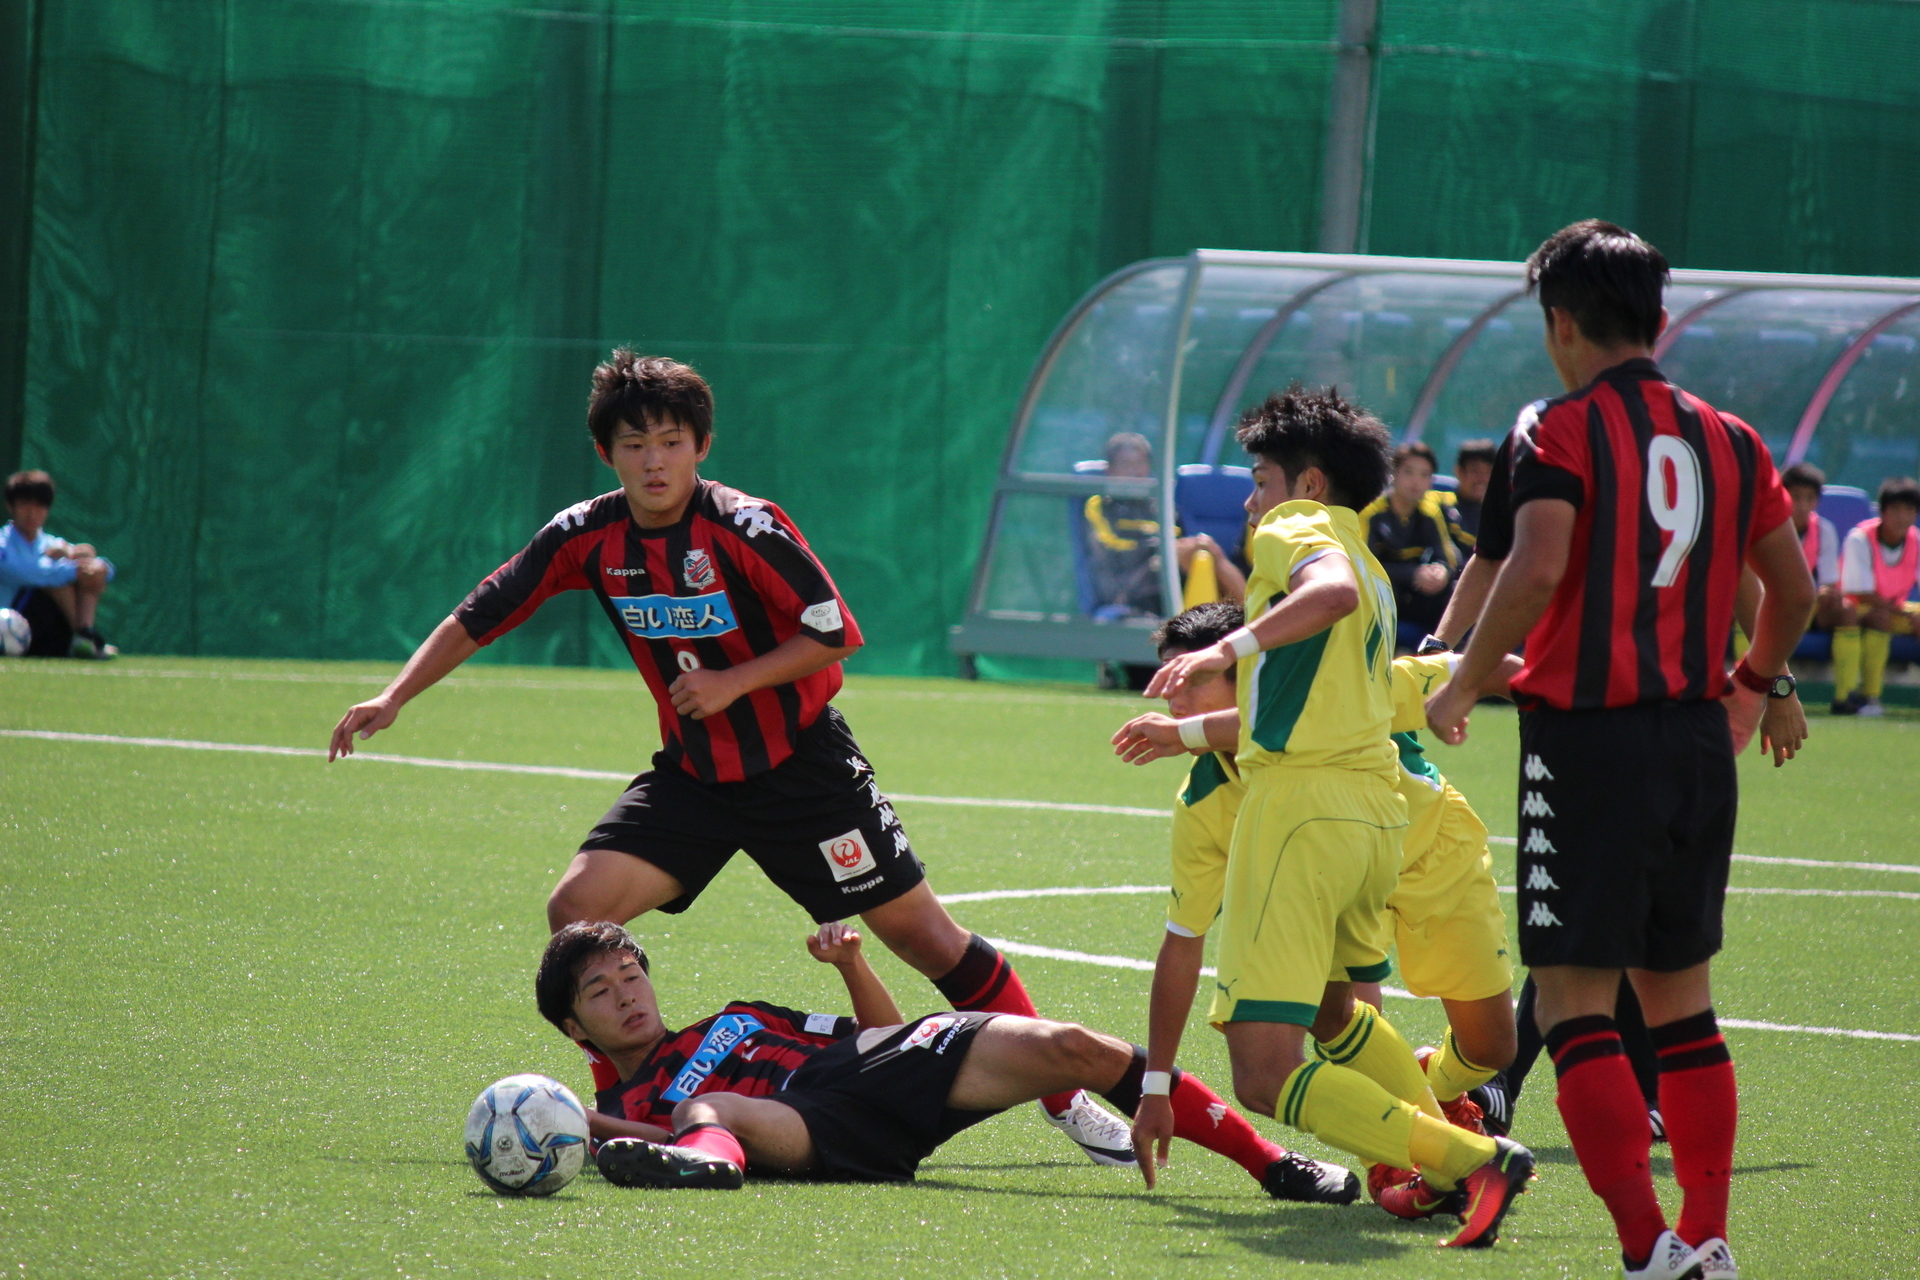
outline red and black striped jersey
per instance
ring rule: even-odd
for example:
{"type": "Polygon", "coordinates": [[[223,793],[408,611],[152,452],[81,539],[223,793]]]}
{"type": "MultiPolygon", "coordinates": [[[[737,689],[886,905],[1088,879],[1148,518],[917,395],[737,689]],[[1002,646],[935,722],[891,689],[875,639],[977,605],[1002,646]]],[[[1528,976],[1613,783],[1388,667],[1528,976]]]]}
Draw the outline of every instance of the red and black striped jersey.
{"type": "Polygon", "coordinates": [[[666,528],[643,528],[635,524],[622,489],[579,503],[556,515],[521,552],[476,587],[454,613],[472,639],[487,645],[529,618],[546,599],[561,591],[591,589],[650,687],[658,706],[664,754],[703,782],[739,781],[772,769],[794,753],[796,736],[815,721],[844,682],[838,662],[792,683],[752,691],[715,716],[696,721],[674,711],[667,690],[683,670],[729,668],[768,652],[799,633],[830,647],[854,647],[863,643],[857,623],[795,524],[777,505],[701,479],[681,520],[666,528]]]}
{"type": "Polygon", "coordinates": [[[731,1002],[716,1014],[667,1037],[630,1077],[596,1095],[596,1109],[603,1113],[672,1130],[671,1113],[678,1102],[697,1095],[722,1092],[760,1098],[780,1091],[811,1056],[857,1030],[854,1018],[824,1014],[810,1014],[763,1002],[731,1002]]]}
{"type": "Polygon", "coordinates": [[[1716,699],[1727,692],[1726,653],[1742,566],[1750,546],[1790,517],[1791,505],[1767,448],[1753,428],[1666,381],[1652,360],[1640,358],[1614,366],[1578,392],[1526,406],[1500,450],[1482,515],[1477,554],[1501,561],[1512,550],[1514,510],[1536,497],[1562,499],[1578,508],[1569,558],[1552,602],[1525,639],[1524,667],[1511,684],[1519,704],[1574,709],[1620,707],[1665,700],[1716,699]]]}

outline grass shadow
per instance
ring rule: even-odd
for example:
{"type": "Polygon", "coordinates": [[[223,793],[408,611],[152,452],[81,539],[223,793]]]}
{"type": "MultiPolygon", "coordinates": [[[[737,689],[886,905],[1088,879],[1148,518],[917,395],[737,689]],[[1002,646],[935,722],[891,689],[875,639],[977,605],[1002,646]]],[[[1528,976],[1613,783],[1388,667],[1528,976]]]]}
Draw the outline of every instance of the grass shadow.
{"type": "MultiPolygon", "coordinates": [[[[1820,1168],[1819,1162],[1801,1161],[1778,1161],[1768,1164],[1736,1165],[1732,1172],[1737,1176],[1793,1171],[1820,1168]]],[[[1539,1163],[1563,1166],[1578,1167],[1578,1159],[1569,1146],[1530,1148],[1539,1163]]],[[[1650,1158],[1650,1168],[1656,1175],[1672,1176],[1672,1158],[1656,1149],[1650,1158]]]]}

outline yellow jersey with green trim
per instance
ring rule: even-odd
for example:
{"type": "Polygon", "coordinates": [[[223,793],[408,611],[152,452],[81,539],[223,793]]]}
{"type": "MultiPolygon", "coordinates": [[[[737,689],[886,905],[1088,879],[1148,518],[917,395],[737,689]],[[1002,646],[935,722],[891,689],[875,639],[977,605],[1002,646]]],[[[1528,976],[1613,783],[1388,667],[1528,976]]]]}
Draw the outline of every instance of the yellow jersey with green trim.
{"type": "Polygon", "coordinates": [[[1191,938],[1204,935],[1219,913],[1235,823],[1246,787],[1231,756],[1211,751],[1196,758],[1175,800],[1172,836],[1172,874],[1167,919],[1168,931],[1191,938]]]}
{"type": "Polygon", "coordinates": [[[1359,588],[1357,608],[1326,630],[1293,643],[1262,651],[1241,660],[1237,672],[1241,735],[1237,759],[1242,772],[1265,767],[1338,768],[1373,774],[1394,786],[1398,773],[1394,746],[1388,740],[1393,713],[1390,671],[1397,623],[1393,586],[1367,547],[1364,530],[1353,510],[1300,499],[1280,504],[1267,513],[1250,537],[1246,619],[1251,625],[1286,597],[1294,572],[1330,552],[1347,557],[1359,588]]]}
{"type": "Polygon", "coordinates": [[[1451,653],[1401,657],[1392,662],[1393,701],[1392,740],[1403,773],[1398,788],[1407,802],[1409,824],[1404,843],[1402,868],[1409,867],[1426,854],[1439,830],[1443,814],[1446,781],[1426,754],[1415,733],[1426,725],[1425,700],[1448,682],[1461,657],[1451,653]]]}

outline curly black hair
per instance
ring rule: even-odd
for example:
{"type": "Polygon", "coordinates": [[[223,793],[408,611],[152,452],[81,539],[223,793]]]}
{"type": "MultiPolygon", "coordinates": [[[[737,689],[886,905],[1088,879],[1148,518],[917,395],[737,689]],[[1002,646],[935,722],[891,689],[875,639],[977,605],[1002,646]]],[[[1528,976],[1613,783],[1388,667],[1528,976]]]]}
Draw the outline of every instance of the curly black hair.
{"type": "MultiPolygon", "coordinates": [[[[1219,600],[1190,608],[1163,623],[1152,638],[1157,653],[1163,661],[1177,654],[1198,651],[1216,645],[1228,634],[1244,624],[1244,613],[1240,604],[1229,600],[1219,600]]],[[[1226,673],[1229,679],[1233,678],[1234,670],[1230,667],[1226,673]]]]}
{"type": "Polygon", "coordinates": [[[1260,456],[1279,466],[1291,480],[1310,467],[1318,467],[1329,480],[1328,504],[1360,509],[1382,493],[1391,481],[1393,449],[1387,427],[1363,408],[1343,398],[1333,386],[1309,392],[1297,380],[1284,391],[1271,394],[1262,404],[1245,412],[1236,431],[1236,439],[1248,453],[1260,456]]]}
{"type": "Polygon", "coordinates": [[[625,928],[611,922],[572,922],[553,934],[544,952],[536,976],[536,1002],[541,1015],[564,1032],[566,1020],[573,1017],[580,973],[585,966],[602,955],[618,952],[630,953],[637,958],[644,972],[651,972],[646,952],[625,928]]]}
{"type": "Polygon", "coordinates": [[[669,420],[692,431],[697,446],[704,446],[711,434],[715,403],[709,386],[691,366],[663,357],[643,356],[624,346],[614,350],[608,360],[595,367],[587,416],[590,433],[602,450],[610,450],[614,438],[622,424],[643,430],[669,420]]]}

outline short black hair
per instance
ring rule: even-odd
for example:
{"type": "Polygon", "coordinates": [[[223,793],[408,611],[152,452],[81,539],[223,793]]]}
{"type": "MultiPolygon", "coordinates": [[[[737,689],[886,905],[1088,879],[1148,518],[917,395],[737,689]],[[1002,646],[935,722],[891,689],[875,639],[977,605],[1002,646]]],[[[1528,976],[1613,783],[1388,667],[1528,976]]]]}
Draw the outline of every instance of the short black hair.
{"type": "Polygon", "coordinates": [[[1825,473],[1811,463],[1800,462],[1787,467],[1781,474],[1782,483],[1787,489],[1802,488],[1811,488],[1817,493],[1823,492],[1826,481],[1825,473]]]}
{"type": "MultiPolygon", "coordinates": [[[[1230,633],[1244,624],[1244,613],[1240,604],[1229,600],[1219,600],[1190,608],[1163,623],[1152,637],[1157,654],[1163,661],[1176,654],[1194,652],[1216,645],[1230,633]]],[[[1235,676],[1235,667],[1229,667],[1225,673],[1230,680],[1235,676]]]]}
{"type": "Polygon", "coordinates": [[[1396,472],[1408,459],[1417,458],[1425,460],[1433,471],[1438,472],[1437,458],[1431,447],[1420,441],[1401,444],[1393,451],[1392,464],[1396,472]]]}
{"type": "Polygon", "coordinates": [[[55,489],[52,477],[45,470],[26,470],[11,474],[5,482],[4,501],[8,506],[23,500],[50,507],[54,503],[55,489]]]}
{"type": "Polygon", "coordinates": [[[1456,472],[1472,462],[1483,462],[1491,467],[1497,461],[1497,446],[1494,440],[1482,438],[1465,441],[1458,449],[1455,462],[1456,472]]]}
{"type": "Polygon", "coordinates": [[[697,446],[704,446],[711,436],[714,406],[711,388],[691,366],[663,357],[643,356],[626,347],[615,349],[607,361],[594,368],[587,426],[602,451],[610,451],[614,437],[623,424],[643,431],[664,422],[675,422],[693,432],[697,446]]]}
{"type": "Polygon", "coordinates": [[[1334,387],[1308,392],[1297,380],[1283,392],[1271,393],[1263,403],[1242,415],[1235,437],[1246,451],[1280,465],[1291,481],[1309,467],[1318,466],[1328,479],[1330,504],[1362,509],[1388,487],[1392,473],[1392,443],[1385,425],[1361,407],[1343,398],[1334,387]]]}
{"type": "Polygon", "coordinates": [[[1526,282],[1529,293],[1536,293],[1544,312],[1557,307],[1570,313],[1583,336],[1601,347],[1631,343],[1651,347],[1659,336],[1663,289],[1669,278],[1668,262],[1659,250],[1630,231],[1609,222],[1589,218],[1561,229],[1542,243],[1526,261],[1526,282]]]}
{"type": "Polygon", "coordinates": [[[1877,506],[1883,511],[1889,504],[1904,505],[1920,512],[1920,484],[1912,478],[1899,477],[1886,479],[1882,484],[1877,495],[1877,506]]]}
{"type": "Polygon", "coordinates": [[[629,953],[637,958],[644,972],[651,972],[645,951],[625,928],[611,922],[572,922],[553,934],[543,954],[536,977],[536,1001],[541,1014],[564,1033],[566,1020],[573,1017],[580,973],[585,966],[601,956],[610,953],[629,953]]]}

